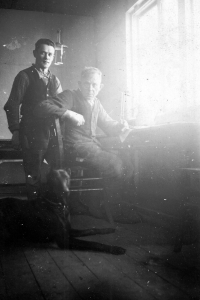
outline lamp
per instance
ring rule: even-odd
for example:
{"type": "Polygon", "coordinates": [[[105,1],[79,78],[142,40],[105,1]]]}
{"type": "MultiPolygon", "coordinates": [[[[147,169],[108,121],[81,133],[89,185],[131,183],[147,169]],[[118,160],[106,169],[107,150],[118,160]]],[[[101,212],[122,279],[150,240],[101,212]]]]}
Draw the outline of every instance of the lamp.
{"type": "Polygon", "coordinates": [[[61,41],[61,30],[57,30],[57,42],[54,44],[56,45],[55,50],[55,57],[54,64],[57,65],[61,65],[63,64],[62,57],[63,59],[64,48],[68,48],[68,46],[62,44],[61,41]]]}

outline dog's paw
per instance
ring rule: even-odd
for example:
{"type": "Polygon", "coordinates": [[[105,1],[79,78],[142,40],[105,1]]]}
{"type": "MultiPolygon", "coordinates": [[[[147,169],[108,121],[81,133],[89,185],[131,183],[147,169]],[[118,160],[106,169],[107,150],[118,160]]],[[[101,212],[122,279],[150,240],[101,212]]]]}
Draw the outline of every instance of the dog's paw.
{"type": "Polygon", "coordinates": [[[112,246],[111,249],[110,253],[116,255],[122,255],[126,253],[126,249],[125,249],[121,247],[116,246],[112,246]]]}
{"type": "Polygon", "coordinates": [[[114,233],[116,231],[115,228],[100,228],[102,229],[94,229],[94,232],[96,230],[96,234],[107,234],[114,233]]]}

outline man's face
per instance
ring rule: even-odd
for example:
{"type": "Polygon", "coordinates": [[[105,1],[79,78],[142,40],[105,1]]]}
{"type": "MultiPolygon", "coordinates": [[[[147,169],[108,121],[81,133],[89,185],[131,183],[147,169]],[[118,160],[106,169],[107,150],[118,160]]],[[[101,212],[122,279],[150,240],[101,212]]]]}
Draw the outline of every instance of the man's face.
{"type": "Polygon", "coordinates": [[[33,51],[34,56],[36,60],[35,61],[36,66],[44,70],[49,68],[53,60],[55,51],[54,47],[45,44],[41,44],[39,48],[33,51]]]}
{"type": "Polygon", "coordinates": [[[88,76],[81,78],[81,81],[79,81],[79,87],[81,91],[84,98],[89,101],[94,100],[95,98],[98,94],[102,87],[101,80],[101,78],[99,74],[97,73],[90,73],[92,74],[88,74],[88,76]]]}

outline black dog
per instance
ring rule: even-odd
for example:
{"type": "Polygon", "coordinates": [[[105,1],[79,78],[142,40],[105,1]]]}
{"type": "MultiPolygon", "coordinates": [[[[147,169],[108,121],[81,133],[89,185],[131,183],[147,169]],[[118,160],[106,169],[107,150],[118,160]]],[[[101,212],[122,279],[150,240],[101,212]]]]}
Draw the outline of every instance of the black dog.
{"type": "Polygon", "coordinates": [[[110,253],[118,255],[120,254],[124,254],[126,250],[120,247],[102,244],[100,243],[76,239],[76,237],[80,237],[92,235],[113,233],[115,230],[111,228],[99,229],[94,228],[83,230],[76,230],[71,228],[70,217],[70,213],[68,204],[70,181],[70,177],[65,170],[59,169],[61,170],[52,170],[47,176],[47,191],[43,193],[39,199],[29,201],[12,198],[8,198],[0,199],[0,216],[2,225],[5,227],[10,239],[21,239],[21,238],[35,242],[56,242],[60,248],[83,250],[89,250],[110,253]]]}

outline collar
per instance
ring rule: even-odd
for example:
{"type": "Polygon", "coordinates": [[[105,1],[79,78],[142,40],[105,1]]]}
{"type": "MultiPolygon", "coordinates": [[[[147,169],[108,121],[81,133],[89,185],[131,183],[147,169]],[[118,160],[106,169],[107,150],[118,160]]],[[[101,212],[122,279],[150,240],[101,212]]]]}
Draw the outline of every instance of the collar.
{"type": "Polygon", "coordinates": [[[47,74],[44,74],[44,72],[42,72],[42,70],[37,69],[35,65],[36,64],[32,64],[32,66],[39,76],[40,79],[47,78],[47,79],[51,78],[52,74],[50,70],[48,70],[47,74]]]}

